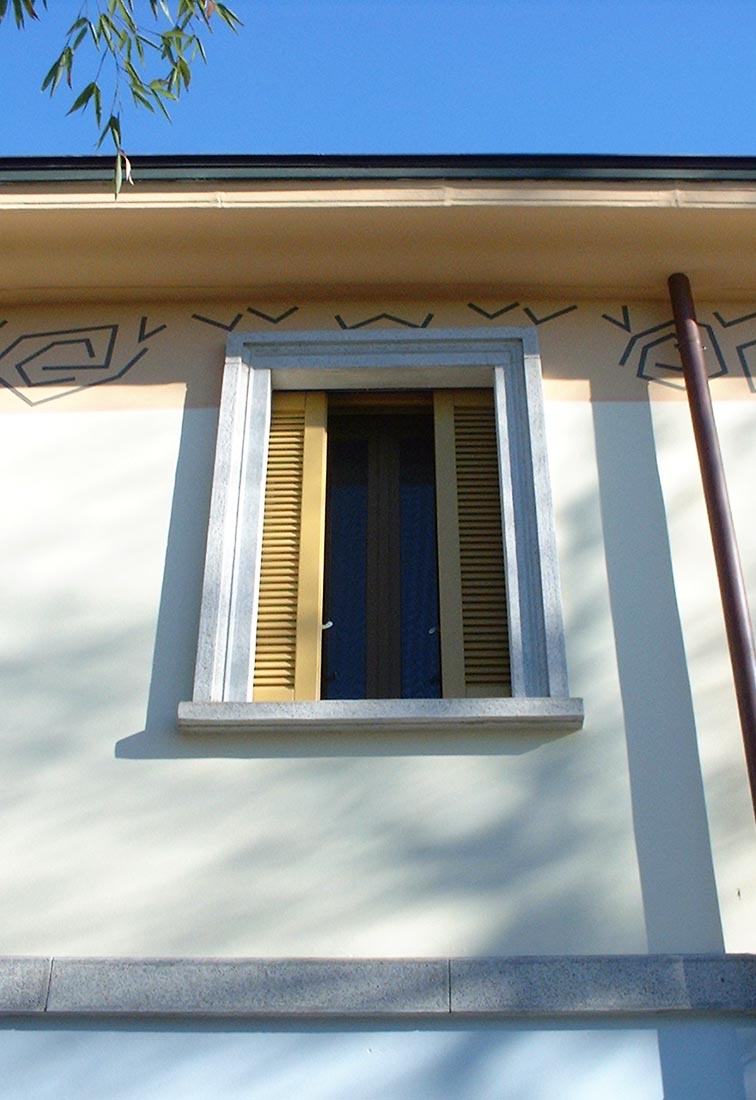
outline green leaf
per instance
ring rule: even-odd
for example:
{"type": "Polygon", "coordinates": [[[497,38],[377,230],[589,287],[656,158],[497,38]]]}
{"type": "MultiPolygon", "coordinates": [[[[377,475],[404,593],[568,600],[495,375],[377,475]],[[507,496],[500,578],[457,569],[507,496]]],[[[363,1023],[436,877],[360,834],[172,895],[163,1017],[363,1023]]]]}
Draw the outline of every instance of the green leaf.
{"type": "Polygon", "coordinates": [[[67,36],[71,36],[78,30],[83,27],[86,28],[88,21],[85,17],[81,16],[67,29],[67,36]]]}
{"type": "Polygon", "coordinates": [[[155,109],[154,105],[145,91],[143,91],[143,86],[138,87],[133,84],[130,89],[135,105],[144,107],[152,113],[154,113],[155,109]]]}
{"type": "MultiPolygon", "coordinates": [[[[35,8],[35,4],[36,0],[13,0],[13,12],[14,18],[17,28],[22,28],[25,24],[26,18],[37,20],[39,17],[35,8]]],[[[4,0],[0,9],[0,22],[7,13],[7,0],[4,0]]],[[[42,6],[47,8],[47,0],[41,0],[42,6]]]]}
{"type": "Polygon", "coordinates": [[[117,150],[121,150],[121,140],[120,119],[118,115],[111,115],[101,133],[97,145],[99,147],[108,135],[110,136],[117,150]]]}
{"type": "Polygon", "coordinates": [[[59,81],[62,74],[62,68],[61,70],[62,60],[60,56],[53,64],[46,74],[41,86],[41,90],[45,91],[49,85],[51,94],[55,89],[59,81]]]}
{"type": "Polygon", "coordinates": [[[216,1],[215,9],[220,18],[235,32],[239,27],[243,26],[242,20],[226,5],[216,1]]]}
{"type": "Polygon", "coordinates": [[[134,185],[131,162],[122,149],[118,148],[116,156],[113,184],[114,190],[114,199],[117,200],[122,188],[124,178],[130,185],[134,185]]]}
{"type": "Polygon", "coordinates": [[[114,28],[110,19],[105,13],[101,13],[97,23],[99,37],[104,39],[110,51],[114,53],[112,33],[114,28]]]}
{"type": "Polygon", "coordinates": [[[69,87],[72,87],[72,77],[73,51],[69,46],[66,46],[63,51],[62,55],[64,68],[66,77],[66,81],[69,87]]]}
{"type": "Polygon", "coordinates": [[[153,88],[152,94],[155,103],[167,121],[171,122],[171,117],[165,104],[163,101],[164,98],[175,99],[166,89],[159,90],[153,88]]]}
{"type": "Polygon", "coordinates": [[[101,96],[100,88],[95,81],[94,86],[93,97],[96,121],[99,128],[101,124],[102,115],[101,96]]]}
{"type": "Polygon", "coordinates": [[[79,46],[88,33],[87,27],[86,26],[80,30],[73,40],[71,44],[71,48],[75,51],[79,46]]]}
{"type": "Polygon", "coordinates": [[[69,115],[79,110],[85,109],[90,100],[95,94],[97,86],[94,81],[85,86],[85,87],[76,99],[67,113],[69,115]]]}
{"type": "Polygon", "coordinates": [[[118,150],[116,154],[113,185],[114,187],[114,198],[117,199],[122,188],[123,174],[120,150],[118,150]]]}

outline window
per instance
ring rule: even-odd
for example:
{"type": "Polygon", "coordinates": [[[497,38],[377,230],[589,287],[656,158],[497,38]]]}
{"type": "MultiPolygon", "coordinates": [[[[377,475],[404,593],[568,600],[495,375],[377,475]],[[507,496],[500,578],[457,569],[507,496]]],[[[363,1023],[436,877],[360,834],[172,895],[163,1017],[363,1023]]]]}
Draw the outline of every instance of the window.
{"type": "Polygon", "coordinates": [[[568,695],[543,426],[539,360],[532,330],[466,330],[233,336],[229,340],[221,406],[193,701],[179,705],[179,727],[190,730],[340,726],[401,727],[487,725],[574,729],[582,724],[582,704],[568,695]]]}
{"type": "Polygon", "coordinates": [[[355,393],[283,392],[273,393],[268,454],[252,697],[254,701],[502,696],[511,695],[496,431],[492,389],[355,393]]]}

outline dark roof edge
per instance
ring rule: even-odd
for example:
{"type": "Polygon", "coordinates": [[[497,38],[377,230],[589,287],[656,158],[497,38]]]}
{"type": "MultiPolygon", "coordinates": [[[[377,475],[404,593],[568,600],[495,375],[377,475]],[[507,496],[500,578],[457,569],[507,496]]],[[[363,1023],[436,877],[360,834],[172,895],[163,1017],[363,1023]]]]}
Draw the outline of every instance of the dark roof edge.
{"type": "MultiPolygon", "coordinates": [[[[356,181],[381,180],[567,180],[589,182],[756,182],[756,157],[549,155],[485,155],[330,155],[248,156],[244,155],[132,156],[133,169],[139,181],[182,182],[333,180],[356,181]]],[[[0,184],[108,181],[113,175],[113,156],[90,157],[0,157],[0,184]]]]}

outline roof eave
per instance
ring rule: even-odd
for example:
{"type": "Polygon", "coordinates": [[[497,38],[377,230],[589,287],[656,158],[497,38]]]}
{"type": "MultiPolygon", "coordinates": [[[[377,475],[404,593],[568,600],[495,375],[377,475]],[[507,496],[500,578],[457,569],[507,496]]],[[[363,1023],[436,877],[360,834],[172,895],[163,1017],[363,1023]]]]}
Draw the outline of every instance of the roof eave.
{"type": "MultiPolygon", "coordinates": [[[[465,180],[611,182],[708,182],[715,183],[756,182],[756,157],[641,156],[464,154],[460,155],[311,155],[270,156],[248,155],[134,156],[132,160],[139,179],[144,182],[181,183],[188,181],[316,181],[465,180]]],[[[29,183],[51,184],[108,181],[113,175],[113,156],[89,157],[22,157],[0,158],[0,184],[29,183]]]]}

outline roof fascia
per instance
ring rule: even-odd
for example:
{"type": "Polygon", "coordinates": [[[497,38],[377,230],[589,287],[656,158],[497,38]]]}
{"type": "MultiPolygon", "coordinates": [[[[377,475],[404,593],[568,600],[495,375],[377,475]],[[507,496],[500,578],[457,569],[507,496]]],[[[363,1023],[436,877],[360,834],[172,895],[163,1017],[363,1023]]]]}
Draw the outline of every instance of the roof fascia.
{"type": "MultiPolygon", "coordinates": [[[[715,183],[756,182],[756,158],[580,156],[513,156],[492,154],[477,156],[295,156],[275,157],[253,156],[149,156],[132,158],[141,181],[169,184],[190,181],[344,181],[451,180],[615,182],[706,182],[715,183]]],[[[109,181],[112,176],[112,157],[0,158],[0,185],[26,183],[53,184],[109,181]]]]}

